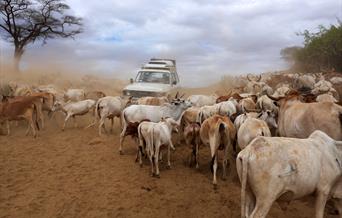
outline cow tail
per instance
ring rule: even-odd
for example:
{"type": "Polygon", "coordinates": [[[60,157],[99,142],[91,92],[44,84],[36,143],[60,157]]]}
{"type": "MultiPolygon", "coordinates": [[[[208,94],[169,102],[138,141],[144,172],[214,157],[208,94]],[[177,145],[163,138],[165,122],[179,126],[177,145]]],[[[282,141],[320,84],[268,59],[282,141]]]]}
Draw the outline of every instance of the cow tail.
{"type": "Polygon", "coordinates": [[[99,112],[100,114],[100,106],[99,108],[100,104],[100,100],[99,99],[96,103],[95,109],[95,113],[94,116],[95,114],[94,118],[95,116],[94,123],[97,123],[98,119],[99,115],[100,116],[99,112]]]}
{"type": "Polygon", "coordinates": [[[241,175],[241,217],[247,217],[246,210],[246,190],[247,186],[248,172],[248,159],[243,157],[239,157],[239,160],[242,167],[242,171],[240,175],[241,175]]]}
{"type": "Polygon", "coordinates": [[[37,108],[36,104],[33,104],[33,115],[34,119],[33,117],[34,120],[33,120],[36,126],[37,130],[41,130],[40,129],[38,121],[38,115],[37,108]]]}
{"type": "Polygon", "coordinates": [[[213,169],[214,161],[216,157],[216,153],[215,151],[213,158],[212,156],[210,167],[211,173],[213,173],[213,169]]]}

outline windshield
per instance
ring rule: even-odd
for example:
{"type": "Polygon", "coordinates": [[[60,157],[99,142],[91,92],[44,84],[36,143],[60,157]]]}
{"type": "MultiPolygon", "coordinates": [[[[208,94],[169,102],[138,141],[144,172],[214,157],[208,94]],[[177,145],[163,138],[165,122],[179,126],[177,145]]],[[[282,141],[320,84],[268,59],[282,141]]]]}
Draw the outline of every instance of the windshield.
{"type": "Polygon", "coordinates": [[[151,72],[145,71],[143,72],[139,72],[136,79],[136,82],[142,82],[153,83],[157,83],[170,84],[170,74],[166,72],[151,72]]]}

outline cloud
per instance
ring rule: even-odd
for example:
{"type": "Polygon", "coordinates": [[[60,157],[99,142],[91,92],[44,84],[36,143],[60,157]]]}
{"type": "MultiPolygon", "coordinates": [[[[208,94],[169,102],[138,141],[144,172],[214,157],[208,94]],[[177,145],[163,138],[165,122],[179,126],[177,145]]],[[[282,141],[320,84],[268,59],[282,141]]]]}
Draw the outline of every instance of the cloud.
{"type": "MultiPolygon", "coordinates": [[[[76,65],[85,71],[107,74],[124,79],[134,76],[137,69],[151,57],[164,57],[176,59],[179,73],[184,85],[189,86],[200,86],[220,79],[222,75],[229,74],[236,75],[249,72],[259,72],[275,70],[285,68],[286,64],[280,58],[280,49],[289,46],[302,44],[302,38],[294,33],[308,29],[314,31],[319,24],[328,25],[336,22],[336,17],[342,18],[342,1],[330,0],[305,0],[301,1],[293,0],[244,0],[240,1],[216,0],[209,1],[203,0],[148,1],[136,0],[127,0],[123,1],[113,0],[92,1],[72,0],[66,0],[75,15],[83,17],[85,31],[74,40],[51,40],[43,48],[38,44],[29,47],[23,60],[28,64],[37,60],[42,60],[67,65],[76,65]]],[[[1,41],[1,56],[10,58],[10,46],[1,41]]]]}

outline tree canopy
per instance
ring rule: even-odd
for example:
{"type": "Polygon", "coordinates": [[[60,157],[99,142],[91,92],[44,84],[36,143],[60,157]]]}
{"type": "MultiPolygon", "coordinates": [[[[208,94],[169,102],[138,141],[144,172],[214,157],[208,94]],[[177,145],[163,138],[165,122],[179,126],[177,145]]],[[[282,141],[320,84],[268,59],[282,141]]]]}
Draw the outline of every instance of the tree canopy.
{"type": "Polygon", "coordinates": [[[342,72],[342,22],[338,19],[338,24],[332,25],[328,28],[321,25],[318,28],[318,32],[313,33],[306,30],[302,33],[300,33],[304,38],[304,46],[302,47],[295,46],[282,49],[280,53],[283,58],[290,63],[297,69],[308,72],[327,71],[335,70],[341,72],[342,72]]]}
{"type": "Polygon", "coordinates": [[[48,39],[60,37],[65,38],[72,37],[82,32],[81,25],[81,18],[65,14],[71,8],[61,0],[0,0],[0,35],[7,41],[13,44],[15,48],[14,55],[16,62],[16,68],[18,68],[18,64],[23,53],[27,45],[36,41],[41,41],[45,44],[48,39]]]}

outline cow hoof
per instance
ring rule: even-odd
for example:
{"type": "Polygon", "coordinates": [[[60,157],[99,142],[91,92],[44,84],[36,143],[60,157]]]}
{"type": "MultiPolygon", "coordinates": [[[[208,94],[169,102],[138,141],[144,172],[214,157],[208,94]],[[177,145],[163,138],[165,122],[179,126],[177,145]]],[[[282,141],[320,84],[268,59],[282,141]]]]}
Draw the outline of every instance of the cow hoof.
{"type": "Polygon", "coordinates": [[[119,152],[121,156],[122,155],[124,154],[123,151],[120,150],[119,152]]]}
{"type": "Polygon", "coordinates": [[[158,176],[156,173],[155,178],[158,178],[159,180],[160,176],[158,173],[158,176]]]}
{"type": "Polygon", "coordinates": [[[167,164],[166,169],[171,169],[171,167],[172,166],[168,165],[167,164]]]}
{"type": "Polygon", "coordinates": [[[217,184],[213,184],[213,189],[216,190],[217,190],[218,186],[217,188],[217,184]]]}
{"type": "Polygon", "coordinates": [[[227,180],[227,177],[222,177],[222,180],[225,181],[227,180]]]}
{"type": "Polygon", "coordinates": [[[140,164],[140,168],[144,167],[143,166],[143,164],[140,164]]]}

